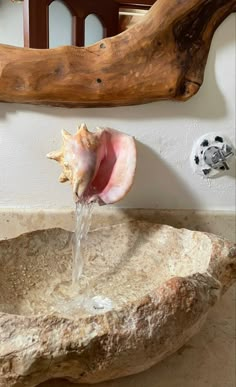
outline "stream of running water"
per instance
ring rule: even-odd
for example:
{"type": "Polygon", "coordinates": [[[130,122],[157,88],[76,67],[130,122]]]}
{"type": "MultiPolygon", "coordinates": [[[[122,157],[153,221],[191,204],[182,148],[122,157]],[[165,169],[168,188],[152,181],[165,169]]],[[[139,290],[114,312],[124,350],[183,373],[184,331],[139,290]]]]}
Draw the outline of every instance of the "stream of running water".
{"type": "Polygon", "coordinates": [[[82,274],[84,265],[84,247],[86,243],[87,237],[91,222],[92,213],[94,208],[96,204],[95,202],[89,203],[83,201],[76,204],[76,225],[75,232],[73,237],[72,250],[73,257],[72,268],[72,285],[77,284],[82,274]]]}

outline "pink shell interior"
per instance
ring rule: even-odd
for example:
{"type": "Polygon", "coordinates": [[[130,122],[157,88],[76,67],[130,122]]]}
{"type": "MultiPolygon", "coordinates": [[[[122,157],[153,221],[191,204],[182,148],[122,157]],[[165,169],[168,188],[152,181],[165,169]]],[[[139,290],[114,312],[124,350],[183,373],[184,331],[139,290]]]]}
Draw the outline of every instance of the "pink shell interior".
{"type": "Polygon", "coordinates": [[[104,129],[101,133],[100,146],[98,150],[98,155],[96,171],[92,180],[86,191],[85,195],[90,197],[89,201],[99,198],[99,201],[106,204],[112,204],[122,199],[127,194],[131,187],[134,179],[136,164],[136,150],[134,138],[127,135],[111,129],[104,129]]]}

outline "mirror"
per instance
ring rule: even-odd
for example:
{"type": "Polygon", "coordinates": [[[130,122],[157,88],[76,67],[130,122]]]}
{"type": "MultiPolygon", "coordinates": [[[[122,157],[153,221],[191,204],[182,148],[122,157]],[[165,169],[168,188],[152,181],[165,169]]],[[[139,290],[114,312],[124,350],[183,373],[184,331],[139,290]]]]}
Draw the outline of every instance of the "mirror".
{"type": "Polygon", "coordinates": [[[130,27],[142,19],[155,0],[127,0],[124,2],[117,0],[99,0],[99,2],[92,0],[40,0],[24,0],[24,43],[25,47],[38,48],[42,49],[68,45],[83,46],[88,46],[106,37],[114,36],[130,27]]]}

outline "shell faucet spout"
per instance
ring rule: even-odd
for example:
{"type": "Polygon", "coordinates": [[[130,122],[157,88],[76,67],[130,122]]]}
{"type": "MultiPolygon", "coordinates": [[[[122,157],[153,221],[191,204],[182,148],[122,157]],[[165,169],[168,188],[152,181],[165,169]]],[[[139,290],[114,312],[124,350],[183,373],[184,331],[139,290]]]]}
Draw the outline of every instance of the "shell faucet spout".
{"type": "Polygon", "coordinates": [[[62,147],[59,151],[50,152],[47,157],[60,163],[63,169],[58,181],[63,183],[67,181],[71,183],[75,202],[82,201],[90,202],[96,200],[101,204],[112,204],[122,199],[129,191],[133,183],[136,166],[136,150],[135,141],[133,137],[110,128],[96,128],[96,132],[90,132],[84,123],[78,129],[76,134],[72,135],[65,130],[62,131],[63,142],[62,147]]]}

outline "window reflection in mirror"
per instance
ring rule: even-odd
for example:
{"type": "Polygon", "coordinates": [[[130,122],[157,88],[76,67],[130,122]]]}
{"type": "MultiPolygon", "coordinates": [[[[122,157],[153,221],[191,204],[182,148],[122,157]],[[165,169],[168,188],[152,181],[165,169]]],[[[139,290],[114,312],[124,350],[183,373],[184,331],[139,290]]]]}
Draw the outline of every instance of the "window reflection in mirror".
{"type": "Polygon", "coordinates": [[[49,7],[49,48],[53,48],[58,46],[71,45],[72,43],[72,14],[68,8],[62,0],[54,0],[49,7]]]}
{"type": "Polygon", "coordinates": [[[0,0],[0,43],[10,45],[16,46],[23,47],[24,43],[23,42],[23,2],[18,3],[14,3],[8,0],[8,1],[4,0],[0,0]]]}
{"type": "Polygon", "coordinates": [[[98,16],[94,14],[91,14],[87,16],[85,20],[85,46],[91,45],[92,44],[104,38],[105,37],[103,24],[102,23],[98,16]]]}

